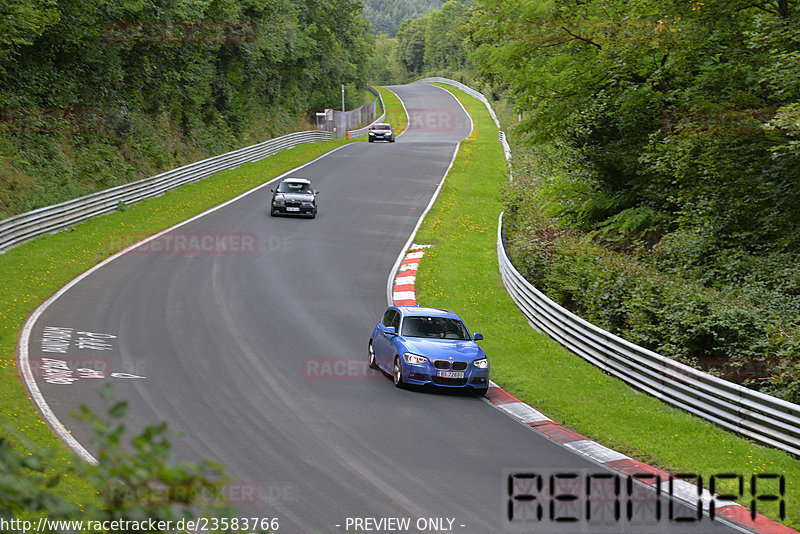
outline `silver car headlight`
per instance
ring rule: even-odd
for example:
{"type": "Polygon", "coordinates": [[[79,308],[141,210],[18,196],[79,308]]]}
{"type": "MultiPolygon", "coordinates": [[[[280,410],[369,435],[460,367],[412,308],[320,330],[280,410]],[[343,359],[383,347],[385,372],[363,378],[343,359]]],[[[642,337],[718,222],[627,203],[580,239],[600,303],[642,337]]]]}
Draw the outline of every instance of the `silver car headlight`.
{"type": "Polygon", "coordinates": [[[302,204],[302,206],[306,206],[308,207],[313,206],[313,202],[309,201],[303,201],[302,204]]]}
{"type": "Polygon", "coordinates": [[[487,369],[489,366],[489,362],[488,358],[484,358],[473,361],[473,365],[477,368],[482,369],[487,369]]]}
{"type": "Polygon", "coordinates": [[[376,134],[373,132],[369,132],[369,136],[373,136],[376,134]]]}
{"type": "Polygon", "coordinates": [[[421,364],[428,362],[428,358],[411,353],[404,353],[404,357],[407,363],[416,365],[421,364]]]}
{"type": "Polygon", "coordinates": [[[283,200],[277,199],[273,201],[273,205],[279,207],[283,207],[285,203],[285,201],[283,200]]]}

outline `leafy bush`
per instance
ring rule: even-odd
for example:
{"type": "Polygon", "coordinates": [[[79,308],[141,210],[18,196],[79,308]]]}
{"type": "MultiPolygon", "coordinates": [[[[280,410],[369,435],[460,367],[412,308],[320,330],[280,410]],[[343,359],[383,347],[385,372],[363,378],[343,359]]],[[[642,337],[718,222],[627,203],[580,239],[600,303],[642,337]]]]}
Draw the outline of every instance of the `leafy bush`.
{"type": "Polygon", "coordinates": [[[78,417],[91,426],[97,451],[98,464],[94,465],[75,459],[64,471],[54,472],[49,467],[54,459],[64,451],[38,450],[20,436],[21,443],[27,443],[25,452],[15,449],[6,437],[0,437],[0,513],[1,517],[30,518],[45,517],[50,520],[84,520],[175,521],[203,516],[232,517],[235,512],[229,503],[216,499],[197,498],[203,495],[220,495],[219,487],[226,482],[223,467],[209,462],[199,464],[181,460],[176,456],[167,438],[166,423],[149,427],[126,443],[123,439],[125,428],[122,422],[127,408],[126,402],[117,402],[110,407],[107,418],[101,418],[83,406],[78,417]],[[98,501],[93,503],[74,504],[60,495],[59,490],[75,475],[87,478],[98,490],[98,501]]]}
{"type": "Polygon", "coordinates": [[[589,233],[559,229],[556,221],[543,215],[538,206],[538,192],[533,191],[530,178],[521,177],[506,189],[505,235],[512,261],[524,276],[552,299],[583,318],[626,339],[663,355],[780,396],[794,402],[800,401],[800,388],[797,381],[800,357],[800,328],[764,302],[750,299],[744,291],[721,291],[681,277],[674,273],[660,273],[654,266],[656,253],[643,248],[636,252],[618,253],[599,245],[589,233]]]}

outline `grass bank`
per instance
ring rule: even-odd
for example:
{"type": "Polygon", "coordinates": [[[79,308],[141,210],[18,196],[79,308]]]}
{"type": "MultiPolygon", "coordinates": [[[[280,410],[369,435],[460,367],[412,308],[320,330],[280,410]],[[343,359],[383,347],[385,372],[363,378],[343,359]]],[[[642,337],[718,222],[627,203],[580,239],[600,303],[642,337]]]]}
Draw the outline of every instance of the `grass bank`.
{"type": "MultiPolygon", "coordinates": [[[[669,472],[703,474],[704,481],[714,474],[731,473],[744,476],[746,481],[754,474],[783,474],[786,481],[786,517],[782,522],[796,529],[800,524],[800,462],[784,452],[751,443],[718,427],[629,388],[620,381],[609,376],[530,327],[506,292],[499,274],[496,253],[496,232],[504,188],[508,182],[507,169],[497,129],[483,104],[455,88],[445,87],[457,96],[473,118],[475,126],[470,138],[464,141],[437,201],[421,226],[414,242],[436,245],[427,251],[420,265],[416,282],[417,296],[421,304],[452,309],[464,318],[470,328],[485,334],[483,346],[492,361],[492,378],[509,392],[540,410],[555,421],[605,445],[669,472]]],[[[780,521],[776,503],[758,502],[758,512],[780,521]]],[[[717,493],[738,493],[738,487],[723,485],[717,493]]]]}
{"type": "Polygon", "coordinates": [[[407,128],[408,119],[402,104],[398,97],[391,90],[381,87],[376,87],[383,99],[386,110],[386,116],[385,121],[395,127],[395,135],[398,135],[407,128]]]}

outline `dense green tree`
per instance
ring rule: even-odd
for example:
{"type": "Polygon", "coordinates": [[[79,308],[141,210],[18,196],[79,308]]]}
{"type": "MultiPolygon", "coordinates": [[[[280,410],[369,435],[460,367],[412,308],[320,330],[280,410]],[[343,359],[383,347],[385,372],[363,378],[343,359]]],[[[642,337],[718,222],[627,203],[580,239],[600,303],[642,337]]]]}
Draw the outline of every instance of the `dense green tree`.
{"type": "MultiPolygon", "coordinates": [[[[60,201],[107,186],[243,145],[257,129],[260,136],[286,132],[285,127],[269,125],[277,121],[296,124],[305,109],[338,106],[341,84],[360,89],[366,82],[372,39],[360,0],[188,0],[184,2],[105,0],[42,0],[33,2],[7,2],[0,6],[0,153],[0,213],[7,215],[60,201]],[[88,115],[97,120],[88,127],[82,121],[88,115]]],[[[349,105],[361,104],[357,89],[348,91],[349,105]]]]}
{"type": "Polygon", "coordinates": [[[641,229],[668,231],[689,227],[706,228],[712,222],[717,239],[728,240],[738,232],[737,246],[762,248],[766,242],[798,245],[789,228],[797,224],[798,180],[800,170],[795,141],[798,132],[784,124],[798,103],[797,14],[791,3],[737,4],[733,2],[711,5],[669,0],[657,3],[613,2],[499,2],[483,0],[469,28],[474,58],[483,77],[496,85],[507,87],[519,110],[527,115],[523,128],[531,133],[534,143],[558,137],[576,152],[592,177],[582,199],[573,199],[563,211],[579,229],[612,228],[635,217],[641,229]]]}
{"type": "Polygon", "coordinates": [[[464,67],[466,62],[466,51],[463,43],[464,37],[461,31],[462,26],[469,20],[469,14],[465,6],[454,0],[450,0],[439,9],[430,13],[427,18],[427,24],[425,30],[424,62],[426,70],[445,69],[455,71],[464,67]]]}
{"type": "Polygon", "coordinates": [[[425,16],[415,19],[404,20],[397,32],[397,52],[400,61],[411,77],[430,74],[459,71],[466,66],[466,50],[464,44],[463,28],[470,17],[469,10],[465,5],[454,0],[450,0],[439,9],[428,12],[425,16]]]}
{"type": "Polygon", "coordinates": [[[448,0],[364,0],[364,17],[371,22],[373,30],[376,34],[385,33],[391,37],[395,36],[402,22],[408,19],[420,18],[430,11],[440,8],[448,0]]]}
{"type": "Polygon", "coordinates": [[[405,20],[400,26],[397,33],[397,37],[399,44],[399,58],[405,69],[412,75],[418,75],[423,73],[425,53],[425,37],[428,20],[427,16],[422,18],[405,20]]]}
{"type": "Polygon", "coordinates": [[[407,81],[408,74],[400,61],[399,52],[399,41],[395,38],[390,38],[385,34],[380,34],[376,36],[374,48],[374,52],[369,68],[369,79],[374,83],[381,85],[397,84],[407,81]]]}

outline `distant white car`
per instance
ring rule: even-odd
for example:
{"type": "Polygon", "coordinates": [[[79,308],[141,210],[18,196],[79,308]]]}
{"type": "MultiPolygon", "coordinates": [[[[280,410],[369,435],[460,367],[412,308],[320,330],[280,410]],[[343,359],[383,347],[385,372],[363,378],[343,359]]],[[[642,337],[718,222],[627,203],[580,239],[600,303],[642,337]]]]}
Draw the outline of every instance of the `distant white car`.
{"type": "Polygon", "coordinates": [[[293,215],[305,215],[315,219],[317,211],[316,195],[319,192],[314,190],[311,183],[308,179],[295,177],[290,177],[283,180],[279,185],[277,189],[270,189],[273,193],[270,212],[272,216],[280,214],[293,215]]]}
{"type": "Polygon", "coordinates": [[[368,140],[370,143],[378,140],[387,141],[393,143],[395,140],[395,134],[394,129],[389,123],[377,123],[369,126],[368,136],[368,140]]]}

